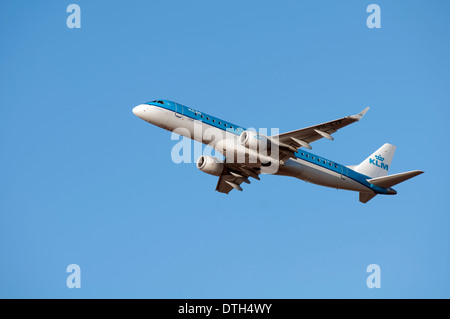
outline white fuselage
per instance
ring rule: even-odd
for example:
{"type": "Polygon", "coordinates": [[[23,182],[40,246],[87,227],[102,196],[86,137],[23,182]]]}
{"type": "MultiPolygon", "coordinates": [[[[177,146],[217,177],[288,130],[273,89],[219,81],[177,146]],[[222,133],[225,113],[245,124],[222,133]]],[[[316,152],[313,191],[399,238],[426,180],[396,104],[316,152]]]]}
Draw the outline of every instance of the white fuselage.
{"type": "MultiPolygon", "coordinates": [[[[134,108],[133,111],[138,117],[152,124],[167,130],[192,139],[210,146],[226,156],[227,152],[226,146],[231,141],[237,146],[239,135],[216,127],[207,123],[204,121],[191,118],[175,111],[153,105],[143,104],[134,108]]],[[[299,151],[298,157],[289,159],[282,165],[279,166],[277,171],[271,174],[275,175],[292,176],[308,182],[332,188],[343,189],[361,192],[368,192],[372,191],[368,186],[363,184],[358,178],[352,178],[349,173],[358,174],[345,166],[332,162],[310,153],[299,151]]]]}

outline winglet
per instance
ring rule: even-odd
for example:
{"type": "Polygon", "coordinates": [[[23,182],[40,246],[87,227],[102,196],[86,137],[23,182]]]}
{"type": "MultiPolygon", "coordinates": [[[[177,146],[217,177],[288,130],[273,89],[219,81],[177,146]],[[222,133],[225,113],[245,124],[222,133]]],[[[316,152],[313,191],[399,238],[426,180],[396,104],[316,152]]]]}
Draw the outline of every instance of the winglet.
{"type": "Polygon", "coordinates": [[[359,113],[360,114],[349,116],[352,118],[358,121],[363,117],[370,108],[368,107],[366,107],[366,108],[359,113]]]}

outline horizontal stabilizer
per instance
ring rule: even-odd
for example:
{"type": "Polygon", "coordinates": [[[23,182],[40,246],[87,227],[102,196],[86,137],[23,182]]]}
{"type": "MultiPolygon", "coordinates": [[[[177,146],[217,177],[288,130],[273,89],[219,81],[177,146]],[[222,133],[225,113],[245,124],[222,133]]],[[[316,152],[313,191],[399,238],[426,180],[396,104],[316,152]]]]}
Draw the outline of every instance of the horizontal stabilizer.
{"type": "Polygon", "coordinates": [[[415,171],[411,171],[392,175],[386,176],[370,179],[366,180],[370,183],[377,186],[385,188],[391,187],[404,181],[421,174],[425,172],[422,171],[416,170],[415,171]]]}
{"type": "Polygon", "coordinates": [[[359,201],[363,203],[366,203],[378,194],[375,193],[372,193],[360,192],[359,197],[359,201]]]}

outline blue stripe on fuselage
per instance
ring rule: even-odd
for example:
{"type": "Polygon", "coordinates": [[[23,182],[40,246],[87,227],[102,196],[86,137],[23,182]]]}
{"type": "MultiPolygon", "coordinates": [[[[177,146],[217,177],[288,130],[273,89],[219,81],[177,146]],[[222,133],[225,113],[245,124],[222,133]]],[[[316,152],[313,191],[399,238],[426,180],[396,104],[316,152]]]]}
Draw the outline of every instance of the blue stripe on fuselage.
{"type": "MultiPolygon", "coordinates": [[[[164,100],[159,100],[165,103],[149,102],[144,104],[152,105],[172,111],[180,113],[180,107],[182,111],[182,115],[202,122],[224,131],[237,135],[239,135],[247,129],[237,125],[223,120],[172,101],[164,100]]],[[[295,156],[300,159],[329,170],[342,175],[357,182],[379,194],[387,194],[387,189],[376,186],[366,181],[372,177],[361,174],[345,166],[308,152],[302,150],[296,152],[295,156]]]]}
{"type": "Polygon", "coordinates": [[[345,166],[316,155],[302,150],[295,153],[297,158],[334,172],[340,174],[357,182],[379,194],[386,194],[388,190],[369,183],[366,179],[371,179],[371,177],[361,174],[345,166]]]}
{"type": "Polygon", "coordinates": [[[240,135],[240,134],[247,129],[232,123],[223,120],[202,112],[193,109],[175,102],[166,100],[159,100],[164,102],[164,104],[153,102],[143,103],[145,104],[152,105],[169,110],[180,113],[177,107],[181,108],[183,116],[185,116],[202,122],[217,128],[236,135],[240,135]]]}

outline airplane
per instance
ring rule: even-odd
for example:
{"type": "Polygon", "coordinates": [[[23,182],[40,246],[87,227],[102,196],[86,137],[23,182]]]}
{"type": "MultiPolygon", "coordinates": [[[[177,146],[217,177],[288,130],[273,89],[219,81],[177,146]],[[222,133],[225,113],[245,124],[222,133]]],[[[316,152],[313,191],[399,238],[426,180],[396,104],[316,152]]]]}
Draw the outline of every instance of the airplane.
{"type": "Polygon", "coordinates": [[[215,191],[227,194],[234,189],[242,191],[241,183],[250,184],[249,176],[260,181],[260,174],[269,174],[294,177],[315,184],[333,188],[359,192],[359,202],[366,203],[379,194],[394,195],[398,192],[391,187],[423,173],[423,171],[415,170],[388,176],[388,171],[392,161],[396,146],[386,143],[378,149],[358,165],[346,166],[304,150],[311,149],[311,143],[323,138],[333,140],[333,134],[343,127],[359,121],[367,113],[368,107],[359,113],[316,125],[272,136],[267,136],[175,102],[167,100],[156,100],[135,106],[131,111],[138,117],[152,124],[164,129],[209,145],[224,156],[223,160],[207,155],[201,155],[195,164],[200,171],[219,177],[215,191]]]}

